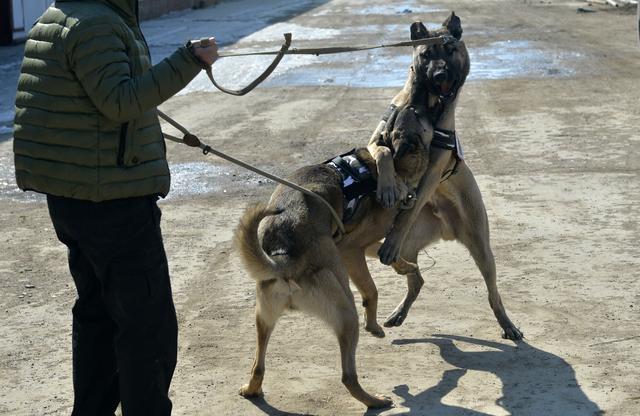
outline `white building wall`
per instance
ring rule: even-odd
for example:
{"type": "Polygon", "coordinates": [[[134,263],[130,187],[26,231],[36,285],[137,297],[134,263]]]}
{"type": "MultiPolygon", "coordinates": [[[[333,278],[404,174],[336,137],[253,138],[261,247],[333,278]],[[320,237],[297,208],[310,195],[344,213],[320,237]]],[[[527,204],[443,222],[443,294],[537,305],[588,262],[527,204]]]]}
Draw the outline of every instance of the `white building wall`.
{"type": "Polygon", "coordinates": [[[53,1],[51,0],[12,0],[13,24],[13,37],[14,41],[20,40],[26,37],[26,34],[35,22],[53,1]]]}

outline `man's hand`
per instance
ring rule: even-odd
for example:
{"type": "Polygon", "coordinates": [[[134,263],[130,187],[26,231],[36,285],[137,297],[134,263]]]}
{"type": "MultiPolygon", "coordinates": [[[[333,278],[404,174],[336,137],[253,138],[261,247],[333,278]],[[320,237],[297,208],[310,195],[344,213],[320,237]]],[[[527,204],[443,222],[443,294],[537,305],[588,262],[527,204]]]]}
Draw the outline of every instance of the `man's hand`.
{"type": "Polygon", "coordinates": [[[195,56],[208,66],[211,66],[217,60],[218,56],[218,48],[215,37],[209,37],[211,38],[200,40],[190,42],[194,45],[193,52],[195,56]]]}

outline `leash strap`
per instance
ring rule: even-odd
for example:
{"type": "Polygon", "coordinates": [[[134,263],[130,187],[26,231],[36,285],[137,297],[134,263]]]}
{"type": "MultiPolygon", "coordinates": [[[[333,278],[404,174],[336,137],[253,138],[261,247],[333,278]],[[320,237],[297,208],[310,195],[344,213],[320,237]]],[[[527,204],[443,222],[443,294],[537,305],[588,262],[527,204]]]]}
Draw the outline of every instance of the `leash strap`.
{"type": "MultiPolygon", "coordinates": [[[[214,86],[221,91],[228,94],[236,96],[242,96],[251,91],[269,77],[279,64],[284,55],[313,55],[318,56],[322,55],[346,53],[383,48],[402,47],[424,45],[441,45],[452,42],[453,37],[449,36],[444,36],[407,41],[388,44],[347,47],[300,48],[290,48],[292,37],[292,33],[284,33],[285,41],[279,51],[269,51],[242,53],[220,53],[217,58],[249,56],[275,55],[274,59],[267,69],[246,87],[236,90],[223,87],[214,79],[211,66],[206,69],[206,74],[214,86]]],[[[202,46],[205,47],[209,45],[209,38],[205,38],[191,43],[194,47],[202,46]]]]}
{"type": "MultiPolygon", "coordinates": [[[[310,48],[292,48],[284,53],[288,55],[313,55],[318,56],[322,55],[346,53],[384,48],[403,47],[425,45],[429,46],[436,45],[442,45],[451,41],[450,36],[438,36],[440,37],[426,38],[389,44],[369,45],[357,46],[310,48]]],[[[229,53],[219,53],[218,58],[267,55],[278,55],[281,51],[262,51],[258,52],[237,53],[233,52],[229,53]]],[[[287,32],[286,36],[291,34],[287,32]]]]}
{"type": "Polygon", "coordinates": [[[197,147],[201,149],[205,155],[211,153],[219,157],[253,172],[279,183],[301,192],[315,199],[323,204],[329,210],[335,221],[339,232],[335,238],[338,239],[346,232],[341,218],[334,209],[331,204],[319,195],[301,186],[255,167],[249,164],[224,153],[214,149],[200,141],[198,137],[192,134],[184,127],[167,115],[158,109],[157,111],[159,116],[185,135],[182,139],[163,132],[163,136],[167,139],[178,143],[182,143],[192,147],[197,147]]]}

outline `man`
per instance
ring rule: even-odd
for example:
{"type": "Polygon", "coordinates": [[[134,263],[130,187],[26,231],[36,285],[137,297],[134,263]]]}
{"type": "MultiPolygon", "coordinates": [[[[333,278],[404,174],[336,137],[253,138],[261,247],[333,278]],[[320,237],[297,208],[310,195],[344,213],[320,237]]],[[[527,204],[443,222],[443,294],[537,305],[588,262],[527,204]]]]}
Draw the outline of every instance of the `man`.
{"type": "Polygon", "coordinates": [[[112,415],[120,402],[124,415],[166,415],[172,412],[168,392],[177,357],[177,324],[160,228],[160,212],[155,201],[169,192],[170,179],[164,144],[155,107],[186,86],[203,68],[213,64],[217,57],[215,40],[206,48],[183,47],[155,66],[151,66],[148,48],[139,27],[137,0],[57,0],[38,21],[29,33],[17,91],[14,142],[16,177],[19,188],[47,194],[48,207],[57,236],[68,248],[69,267],[79,295],[73,308],[73,357],[74,415],[112,415]]]}

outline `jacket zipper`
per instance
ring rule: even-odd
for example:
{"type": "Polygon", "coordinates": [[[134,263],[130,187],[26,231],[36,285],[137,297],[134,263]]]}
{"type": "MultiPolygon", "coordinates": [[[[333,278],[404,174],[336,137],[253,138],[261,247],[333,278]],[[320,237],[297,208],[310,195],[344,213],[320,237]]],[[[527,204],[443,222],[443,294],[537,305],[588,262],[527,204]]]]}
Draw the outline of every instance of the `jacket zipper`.
{"type": "Polygon", "coordinates": [[[149,46],[143,33],[140,26],[139,11],[139,2],[136,2],[136,7],[135,11],[136,17],[136,21],[137,29],[142,40],[146,48],[147,55],[148,57],[151,62],[151,58],[149,46]]]}
{"type": "Polygon", "coordinates": [[[127,132],[128,122],[121,124],[120,132],[119,143],[117,155],[117,167],[124,167],[124,156],[126,144],[126,136],[127,132]]]}

